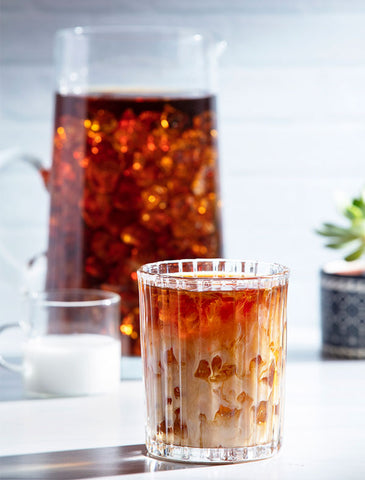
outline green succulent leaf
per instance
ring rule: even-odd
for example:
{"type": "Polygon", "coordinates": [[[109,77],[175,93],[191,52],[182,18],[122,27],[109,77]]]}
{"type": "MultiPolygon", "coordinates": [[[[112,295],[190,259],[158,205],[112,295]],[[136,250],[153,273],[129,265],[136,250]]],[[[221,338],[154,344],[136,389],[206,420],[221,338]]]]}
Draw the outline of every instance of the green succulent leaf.
{"type": "Polygon", "coordinates": [[[359,259],[363,254],[365,250],[365,246],[363,245],[360,246],[360,247],[350,254],[345,257],[345,260],[348,261],[353,261],[359,259]]]}
{"type": "Polygon", "coordinates": [[[363,198],[357,198],[359,199],[354,199],[353,201],[353,205],[361,209],[363,209],[365,206],[365,204],[363,198]]]}
{"type": "Polygon", "coordinates": [[[323,223],[323,227],[321,230],[317,230],[317,233],[324,236],[340,236],[347,235],[348,233],[348,229],[337,226],[333,224],[325,223],[324,225],[323,223]]]}
{"type": "Polygon", "coordinates": [[[350,205],[352,206],[348,206],[344,211],[344,215],[350,220],[353,220],[362,219],[364,216],[362,209],[358,206],[354,205],[350,205]]]}
{"type": "Polygon", "coordinates": [[[354,239],[346,241],[345,241],[334,243],[329,243],[325,245],[327,248],[336,249],[340,249],[344,247],[347,244],[353,240],[354,239]]]}
{"type": "Polygon", "coordinates": [[[328,239],[327,248],[336,249],[340,249],[350,245],[352,242],[357,243],[357,247],[349,254],[344,259],[348,261],[356,260],[365,254],[365,187],[358,197],[349,200],[342,196],[341,209],[342,214],[348,222],[348,226],[342,226],[327,222],[322,224],[321,228],[317,229],[316,233],[328,239]]]}

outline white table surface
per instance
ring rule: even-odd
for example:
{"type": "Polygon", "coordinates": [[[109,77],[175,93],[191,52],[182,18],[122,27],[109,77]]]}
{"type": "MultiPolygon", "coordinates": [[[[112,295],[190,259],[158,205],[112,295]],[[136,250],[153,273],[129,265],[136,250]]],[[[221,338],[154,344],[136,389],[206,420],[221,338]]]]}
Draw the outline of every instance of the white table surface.
{"type": "MultiPolygon", "coordinates": [[[[284,441],[282,451],[272,459],[242,464],[206,467],[102,477],[104,479],[177,479],[260,479],[281,480],[320,479],[365,480],[365,361],[323,360],[313,351],[311,355],[289,358],[287,369],[287,387],[284,441]]],[[[92,397],[10,401],[0,402],[0,479],[7,478],[1,475],[1,457],[13,455],[127,445],[141,445],[144,441],[143,387],[141,380],[133,381],[121,381],[119,392],[113,395],[92,397]]]]}

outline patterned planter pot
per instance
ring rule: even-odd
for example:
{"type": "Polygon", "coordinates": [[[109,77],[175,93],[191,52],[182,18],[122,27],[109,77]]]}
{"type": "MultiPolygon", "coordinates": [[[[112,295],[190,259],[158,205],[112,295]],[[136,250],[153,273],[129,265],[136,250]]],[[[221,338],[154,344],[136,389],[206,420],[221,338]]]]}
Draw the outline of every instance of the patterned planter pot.
{"type": "Polygon", "coordinates": [[[333,262],[324,266],[321,271],[321,310],[323,355],[344,358],[365,358],[365,262],[333,262]]]}

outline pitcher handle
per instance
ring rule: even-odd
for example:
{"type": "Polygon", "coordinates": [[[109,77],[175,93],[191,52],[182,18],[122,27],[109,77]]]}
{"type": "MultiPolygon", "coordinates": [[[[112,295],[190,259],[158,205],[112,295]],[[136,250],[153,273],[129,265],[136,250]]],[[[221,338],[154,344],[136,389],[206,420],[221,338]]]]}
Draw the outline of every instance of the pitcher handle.
{"type": "MultiPolygon", "coordinates": [[[[18,148],[13,148],[0,152],[0,171],[14,161],[23,161],[27,163],[36,169],[40,174],[42,178],[46,188],[48,191],[48,183],[49,171],[43,164],[41,160],[37,157],[33,155],[28,154],[24,152],[18,148]]],[[[5,262],[8,265],[17,271],[23,274],[24,270],[24,265],[10,253],[4,245],[3,246],[0,241],[0,256],[5,262]]]]}
{"type": "MultiPolygon", "coordinates": [[[[2,355],[0,353],[0,366],[4,368],[13,372],[20,373],[24,372],[23,371],[23,366],[19,365],[6,361],[2,355]]],[[[24,330],[22,323],[18,322],[13,322],[15,323],[11,323],[0,325],[0,336],[5,330],[9,329],[14,328],[19,328],[22,330],[24,330]]]]}

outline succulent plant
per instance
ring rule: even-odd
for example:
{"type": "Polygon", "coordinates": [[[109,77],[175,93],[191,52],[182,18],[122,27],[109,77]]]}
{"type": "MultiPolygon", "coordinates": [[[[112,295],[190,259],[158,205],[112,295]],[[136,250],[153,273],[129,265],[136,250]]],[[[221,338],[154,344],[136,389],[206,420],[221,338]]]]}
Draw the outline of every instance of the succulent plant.
{"type": "Polygon", "coordinates": [[[358,197],[346,201],[342,201],[340,207],[340,211],[349,222],[348,226],[341,226],[330,223],[323,223],[322,227],[315,232],[327,238],[329,242],[325,246],[332,249],[341,249],[347,247],[349,248],[350,253],[345,256],[345,261],[351,261],[359,259],[365,252],[365,189],[363,189],[358,197]]]}

